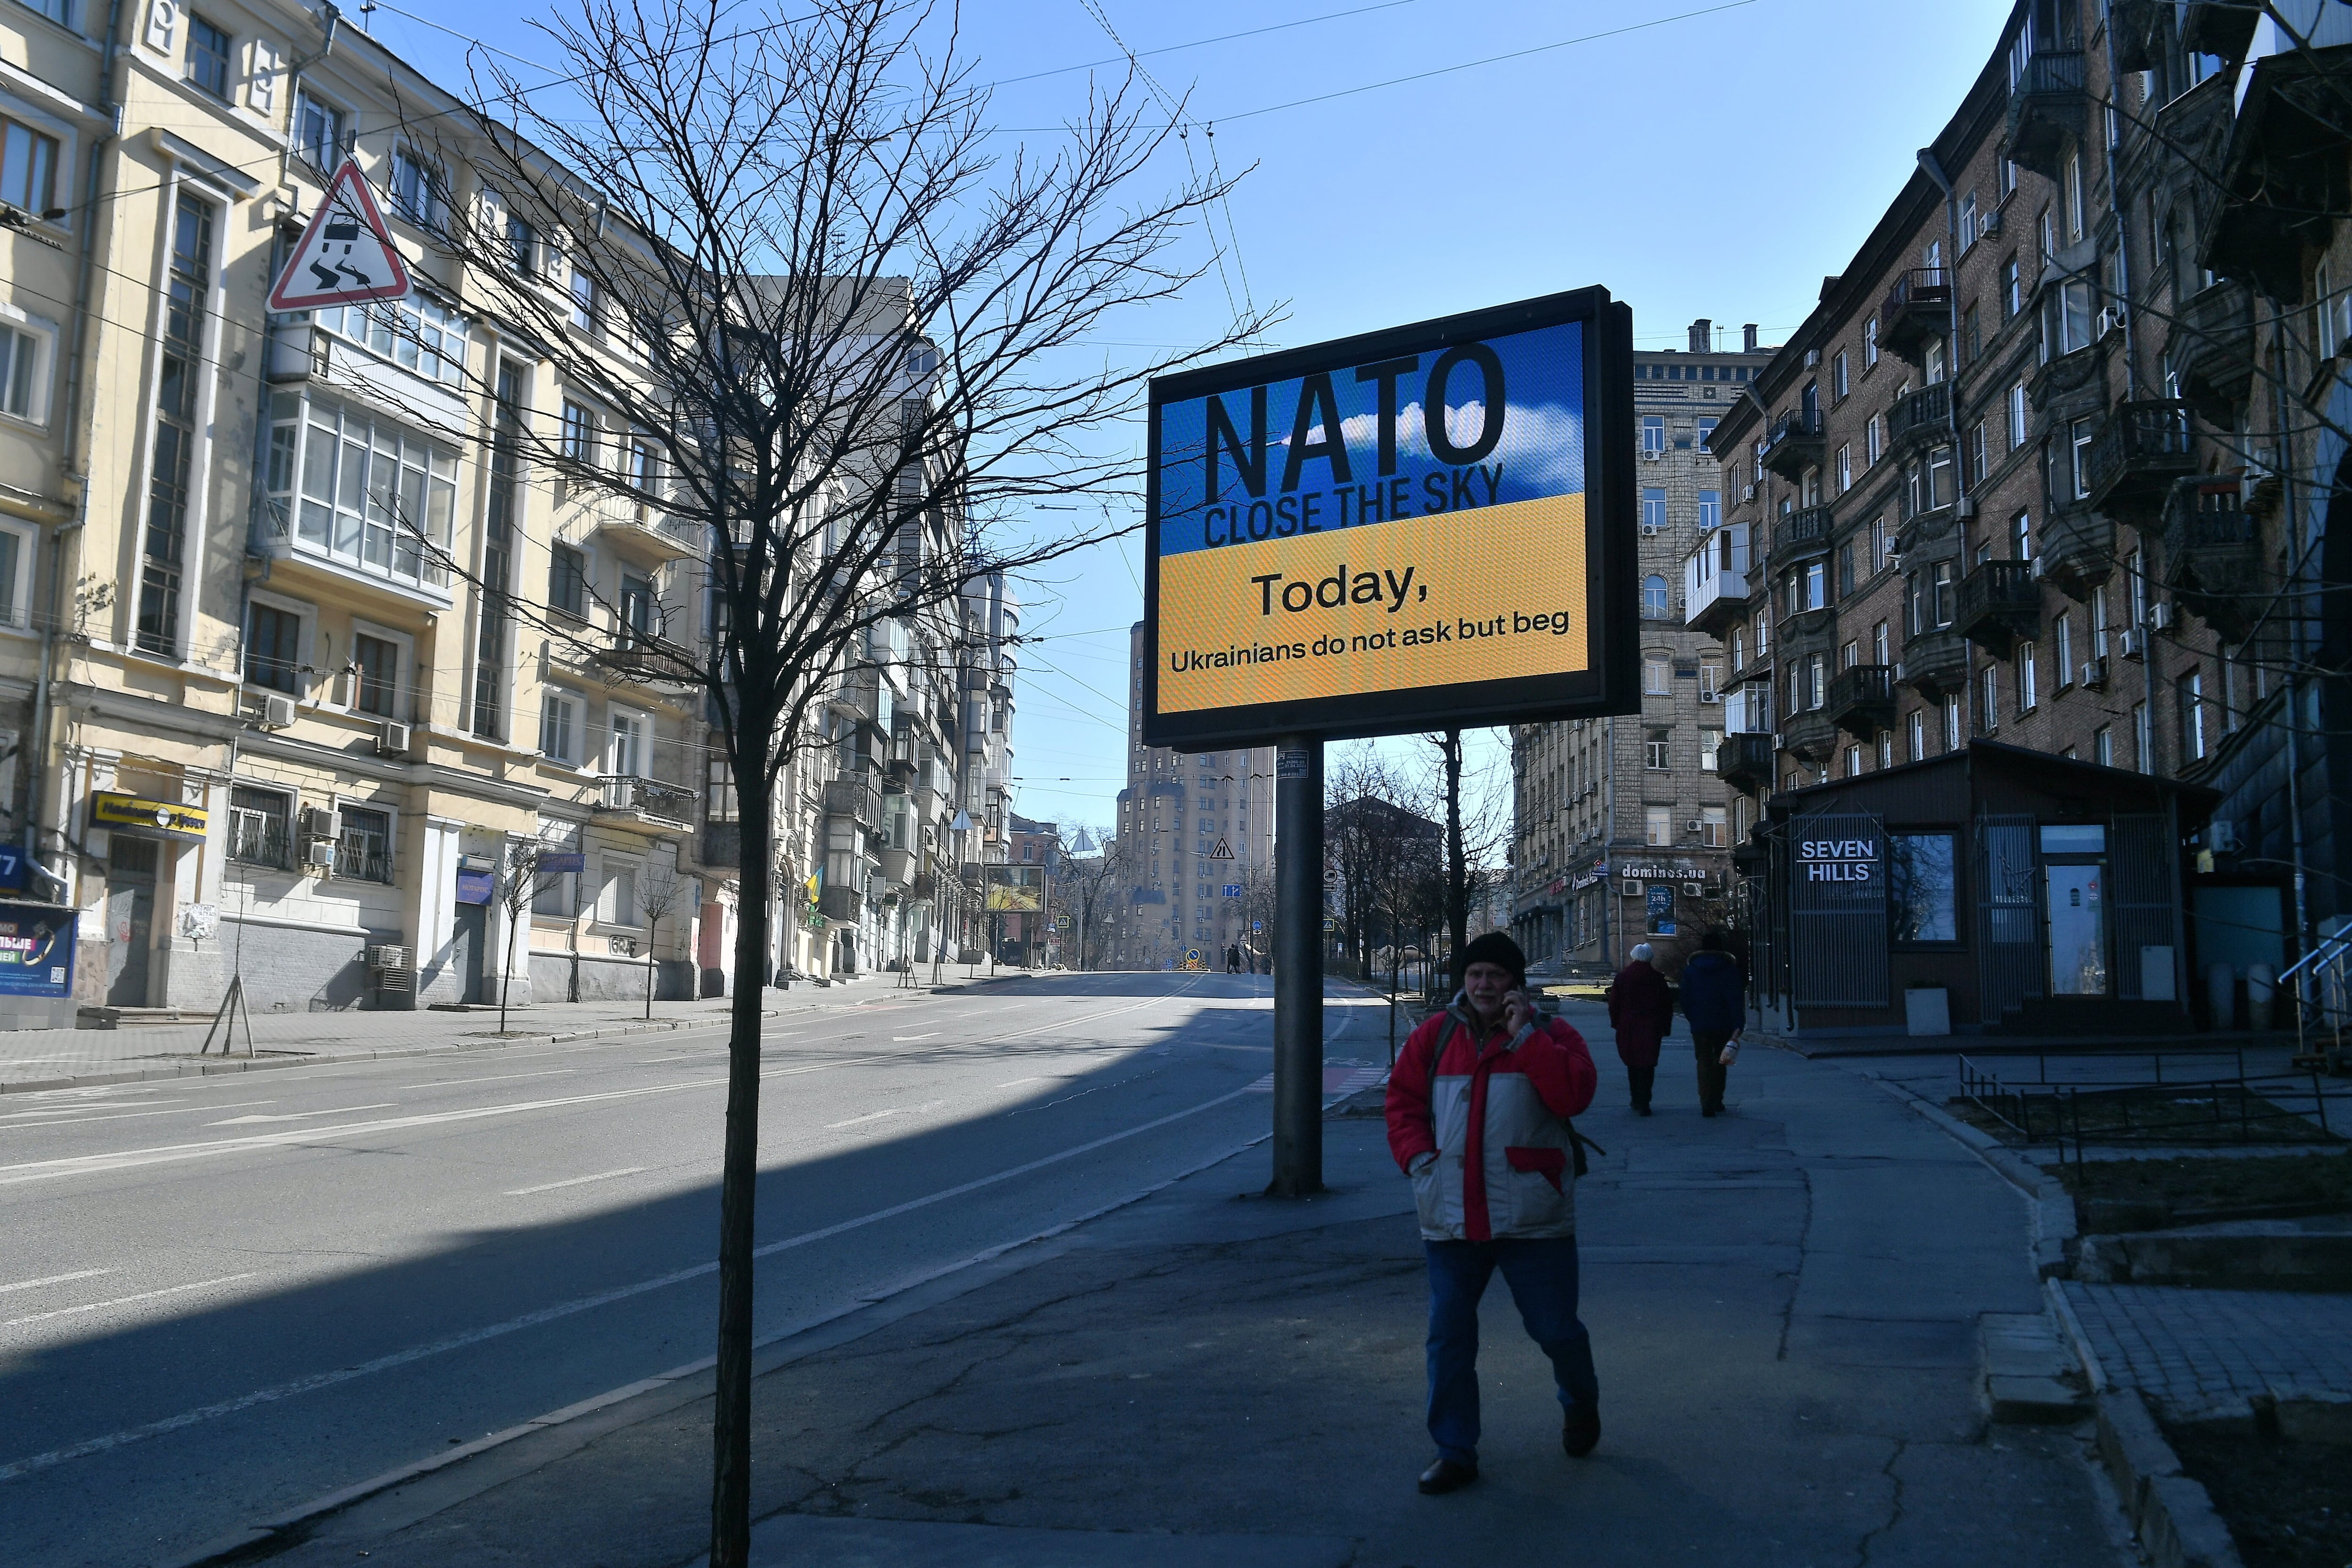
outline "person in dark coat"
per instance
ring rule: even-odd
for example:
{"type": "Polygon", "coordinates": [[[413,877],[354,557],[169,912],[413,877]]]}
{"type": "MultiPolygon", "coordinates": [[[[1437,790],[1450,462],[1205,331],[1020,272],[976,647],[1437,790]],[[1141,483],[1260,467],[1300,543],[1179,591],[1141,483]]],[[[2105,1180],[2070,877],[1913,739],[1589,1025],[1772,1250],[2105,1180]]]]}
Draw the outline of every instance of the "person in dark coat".
{"type": "Polygon", "coordinates": [[[1708,932],[1685,965],[1681,979],[1681,1002],[1692,1031],[1702,1115],[1709,1118],[1722,1113],[1729,1065],[1736,1058],[1744,1027],[1744,973],[1718,933],[1708,932]]]}
{"type": "Polygon", "coordinates": [[[1651,944],[1642,943],[1633,947],[1631,961],[1615,977],[1606,994],[1610,1018],[1614,1032],[1617,1053],[1627,1069],[1632,1106],[1637,1115],[1652,1115],[1651,1100],[1662,1041],[1673,1027],[1673,998],[1665,980],[1652,962],[1654,954],[1651,944]]]}

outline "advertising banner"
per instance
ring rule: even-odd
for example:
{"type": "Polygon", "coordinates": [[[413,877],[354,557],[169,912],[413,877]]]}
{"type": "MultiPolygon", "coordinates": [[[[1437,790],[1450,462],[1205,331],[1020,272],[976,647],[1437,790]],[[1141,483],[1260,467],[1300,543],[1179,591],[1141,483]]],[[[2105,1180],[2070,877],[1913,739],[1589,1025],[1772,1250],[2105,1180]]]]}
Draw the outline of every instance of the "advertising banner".
{"type": "Polygon", "coordinates": [[[72,995],[72,971],[76,948],[77,917],[72,910],[53,906],[0,900],[0,995],[63,999],[72,995]]]}
{"type": "Polygon", "coordinates": [[[1152,384],[1147,531],[1145,742],[1199,750],[1296,733],[1343,736],[1636,711],[1630,312],[1596,288],[1189,373],[1152,384]]]}
{"type": "Polygon", "coordinates": [[[1044,868],[1033,865],[990,865],[985,868],[987,879],[983,909],[990,911],[1036,911],[1043,908],[1044,868]]]}

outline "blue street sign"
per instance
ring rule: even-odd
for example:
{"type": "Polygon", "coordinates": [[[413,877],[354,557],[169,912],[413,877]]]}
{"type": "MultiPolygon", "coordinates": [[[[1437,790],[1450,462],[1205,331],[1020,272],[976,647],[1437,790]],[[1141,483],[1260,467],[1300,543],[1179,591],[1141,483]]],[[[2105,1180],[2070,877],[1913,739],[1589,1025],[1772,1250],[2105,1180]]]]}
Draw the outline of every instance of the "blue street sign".
{"type": "Polygon", "coordinates": [[[15,844],[0,843],[0,889],[16,890],[25,888],[26,875],[26,858],[22,847],[15,844]]]}
{"type": "Polygon", "coordinates": [[[1223,885],[1223,897],[1229,899],[1242,898],[1244,889],[1241,885],[1232,884],[1223,885]]]}

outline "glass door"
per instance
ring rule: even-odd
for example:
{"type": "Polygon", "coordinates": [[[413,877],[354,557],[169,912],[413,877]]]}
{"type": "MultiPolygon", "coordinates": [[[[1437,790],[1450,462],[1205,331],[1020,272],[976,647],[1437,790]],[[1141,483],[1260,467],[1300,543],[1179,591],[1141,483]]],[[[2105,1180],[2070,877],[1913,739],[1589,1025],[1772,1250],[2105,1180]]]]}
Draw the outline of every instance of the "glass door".
{"type": "Polygon", "coordinates": [[[2094,863],[2045,867],[2045,901],[2051,994],[2054,996],[2105,996],[2109,991],[2105,921],[2102,894],[2102,867],[2094,863]]]}

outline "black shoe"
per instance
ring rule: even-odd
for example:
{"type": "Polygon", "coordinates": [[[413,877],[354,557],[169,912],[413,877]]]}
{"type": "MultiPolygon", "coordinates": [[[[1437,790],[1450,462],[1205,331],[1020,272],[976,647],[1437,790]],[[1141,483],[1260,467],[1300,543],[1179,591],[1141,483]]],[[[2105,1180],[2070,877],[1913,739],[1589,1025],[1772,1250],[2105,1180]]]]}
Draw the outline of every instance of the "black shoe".
{"type": "Polygon", "coordinates": [[[1596,1408],[1591,1405],[1580,1404],[1566,1412],[1562,1435],[1564,1449],[1570,1458],[1581,1458],[1591,1454],[1601,1438],[1601,1424],[1596,1408]]]}
{"type": "Polygon", "coordinates": [[[1652,1108],[1646,1104],[1633,1106],[1634,1113],[1639,1116],[1647,1117],[1653,1114],[1652,1108]]]}
{"type": "Polygon", "coordinates": [[[1702,1107],[1702,1117],[1711,1118],[1720,1114],[1721,1107],[1702,1107]]]}
{"type": "Polygon", "coordinates": [[[1419,1477],[1418,1489],[1424,1495],[1441,1495],[1465,1487],[1476,1480],[1478,1472],[1475,1467],[1440,1457],[1419,1477]]]}

